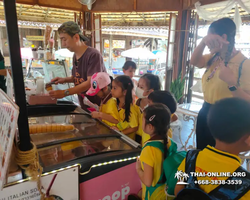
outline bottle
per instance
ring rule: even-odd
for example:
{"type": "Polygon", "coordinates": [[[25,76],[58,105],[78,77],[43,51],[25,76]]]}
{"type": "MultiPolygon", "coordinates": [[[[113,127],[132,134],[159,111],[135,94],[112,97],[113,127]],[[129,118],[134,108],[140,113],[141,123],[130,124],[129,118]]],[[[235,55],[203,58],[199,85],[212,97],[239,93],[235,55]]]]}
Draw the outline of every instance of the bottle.
{"type": "Polygon", "coordinates": [[[52,91],[53,90],[52,85],[52,83],[48,83],[45,85],[45,89],[48,91],[52,91]]]}
{"type": "Polygon", "coordinates": [[[36,81],[36,86],[37,86],[36,90],[36,94],[39,95],[40,94],[44,94],[44,78],[38,77],[36,81]]]}

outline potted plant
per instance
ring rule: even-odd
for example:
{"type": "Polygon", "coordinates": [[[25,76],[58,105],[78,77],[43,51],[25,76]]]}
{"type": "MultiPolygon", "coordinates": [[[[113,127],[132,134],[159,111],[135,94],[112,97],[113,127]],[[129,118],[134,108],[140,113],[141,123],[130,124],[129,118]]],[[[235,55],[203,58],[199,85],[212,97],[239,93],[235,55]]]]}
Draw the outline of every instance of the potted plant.
{"type": "Polygon", "coordinates": [[[170,88],[171,93],[173,94],[176,99],[177,102],[179,102],[183,96],[185,83],[185,78],[182,79],[181,74],[180,74],[177,79],[172,82],[170,88]]]}

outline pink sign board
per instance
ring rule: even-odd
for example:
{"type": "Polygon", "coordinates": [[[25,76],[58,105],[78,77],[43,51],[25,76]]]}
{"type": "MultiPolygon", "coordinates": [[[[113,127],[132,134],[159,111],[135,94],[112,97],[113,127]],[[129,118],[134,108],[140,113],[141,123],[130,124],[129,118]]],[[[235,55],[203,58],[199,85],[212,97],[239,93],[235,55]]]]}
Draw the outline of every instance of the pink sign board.
{"type": "Polygon", "coordinates": [[[92,179],[87,181],[80,184],[80,194],[81,200],[126,200],[129,194],[138,194],[141,188],[141,183],[137,174],[135,166],[135,163],[133,163],[128,165],[110,172],[92,179]]]}

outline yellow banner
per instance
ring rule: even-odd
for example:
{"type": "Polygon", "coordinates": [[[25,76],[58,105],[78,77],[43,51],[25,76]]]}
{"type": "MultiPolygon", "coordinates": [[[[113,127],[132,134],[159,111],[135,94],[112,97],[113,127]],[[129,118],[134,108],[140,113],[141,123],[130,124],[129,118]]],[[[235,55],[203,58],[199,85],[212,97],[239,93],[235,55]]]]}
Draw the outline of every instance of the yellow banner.
{"type": "Polygon", "coordinates": [[[44,41],[44,36],[26,36],[26,39],[29,41],[44,41]]]}

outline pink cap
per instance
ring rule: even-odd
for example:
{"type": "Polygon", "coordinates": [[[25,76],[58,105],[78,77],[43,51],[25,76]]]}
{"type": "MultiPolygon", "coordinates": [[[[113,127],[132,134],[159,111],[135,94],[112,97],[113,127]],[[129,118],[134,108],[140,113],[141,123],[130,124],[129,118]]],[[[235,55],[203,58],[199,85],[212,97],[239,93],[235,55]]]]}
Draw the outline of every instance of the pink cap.
{"type": "Polygon", "coordinates": [[[91,78],[91,86],[89,90],[88,90],[86,94],[90,96],[94,96],[102,89],[107,86],[111,83],[111,80],[109,74],[108,74],[104,72],[98,72],[100,73],[95,73],[91,78]]]}

